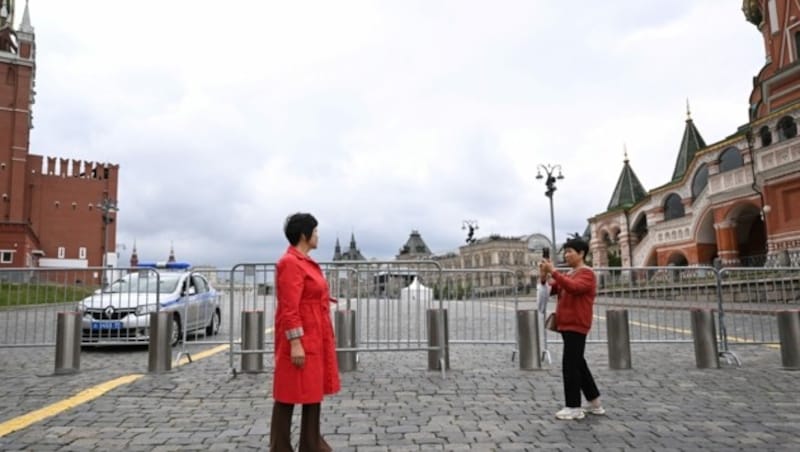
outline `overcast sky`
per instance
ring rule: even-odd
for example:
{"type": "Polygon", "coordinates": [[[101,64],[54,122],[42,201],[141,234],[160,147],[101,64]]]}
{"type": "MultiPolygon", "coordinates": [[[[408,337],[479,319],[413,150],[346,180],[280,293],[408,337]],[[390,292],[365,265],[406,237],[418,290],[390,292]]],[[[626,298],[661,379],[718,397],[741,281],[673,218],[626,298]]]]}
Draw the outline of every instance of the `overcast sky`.
{"type": "MultiPolygon", "coordinates": [[[[225,267],[238,262],[274,262],[287,246],[281,227],[288,213],[308,210],[319,219],[320,245],[313,257],[330,261],[337,236],[346,248],[352,232],[367,258],[393,258],[413,230],[418,230],[434,253],[454,251],[464,242],[463,219],[478,220],[478,236],[550,233],[549,207],[543,182],[535,179],[537,164],[561,164],[564,176],[555,195],[556,239],[586,228],[586,219],[605,210],[623,164],[623,147],[626,143],[632,166],[647,190],[665,184],[672,175],[685,123],[687,97],[694,121],[708,144],[720,141],[746,122],[751,81],[765,62],[761,35],[742,15],[740,2],[727,0],[421,1],[206,1],[30,0],[30,10],[37,43],[36,98],[30,153],[120,164],[118,250],[126,263],[135,240],[141,260],[165,260],[172,242],[179,260],[225,267]]],[[[24,2],[18,0],[18,21],[24,2]]]]}

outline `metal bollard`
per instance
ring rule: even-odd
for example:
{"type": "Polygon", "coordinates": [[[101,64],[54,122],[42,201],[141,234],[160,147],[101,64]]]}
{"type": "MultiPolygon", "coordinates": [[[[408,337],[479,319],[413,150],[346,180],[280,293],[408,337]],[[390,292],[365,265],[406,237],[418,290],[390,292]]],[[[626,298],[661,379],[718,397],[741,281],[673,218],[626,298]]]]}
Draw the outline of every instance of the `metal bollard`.
{"type": "Polygon", "coordinates": [[[242,324],[241,328],[242,334],[242,349],[241,368],[243,373],[251,373],[260,372],[264,370],[263,356],[263,352],[265,340],[265,319],[264,312],[260,310],[243,311],[241,319],[242,324]]]}
{"type": "MultiPolygon", "coordinates": [[[[446,309],[442,310],[434,309],[427,309],[427,316],[428,347],[440,347],[439,323],[440,313],[443,314],[444,334],[444,356],[445,370],[450,370],[449,351],[448,318],[446,309]]],[[[441,370],[439,351],[435,350],[428,350],[428,370],[441,370]]]]}
{"type": "Polygon", "coordinates": [[[519,361],[520,369],[525,370],[541,369],[541,362],[539,338],[539,314],[537,310],[517,310],[518,339],[519,361]]]}
{"type": "Polygon", "coordinates": [[[777,317],[781,351],[782,367],[787,370],[796,370],[800,369],[800,311],[796,310],[785,310],[777,312],[777,317]]]}
{"type": "Polygon", "coordinates": [[[608,347],[609,369],[632,369],[631,358],[629,329],[628,314],[628,310],[610,310],[606,311],[607,323],[608,347]]]}
{"type": "Polygon", "coordinates": [[[57,329],[55,359],[55,374],[60,375],[78,373],[80,366],[80,351],[82,320],[79,312],[59,312],[57,315],[57,329]]]}
{"type": "Polygon", "coordinates": [[[694,342],[695,355],[697,368],[719,368],[720,366],[715,323],[712,310],[696,308],[691,310],[691,325],[694,342]]]}
{"type": "Polygon", "coordinates": [[[159,373],[171,370],[172,360],[172,319],[173,313],[161,311],[151,313],[149,323],[149,343],[148,350],[149,354],[148,367],[148,371],[152,373],[159,373]]]}
{"type": "MultiPolygon", "coordinates": [[[[357,348],[356,326],[355,311],[351,310],[337,310],[335,313],[335,331],[337,348],[357,348]]],[[[357,370],[357,352],[353,351],[343,351],[337,353],[338,366],[340,371],[345,372],[357,370]]]]}

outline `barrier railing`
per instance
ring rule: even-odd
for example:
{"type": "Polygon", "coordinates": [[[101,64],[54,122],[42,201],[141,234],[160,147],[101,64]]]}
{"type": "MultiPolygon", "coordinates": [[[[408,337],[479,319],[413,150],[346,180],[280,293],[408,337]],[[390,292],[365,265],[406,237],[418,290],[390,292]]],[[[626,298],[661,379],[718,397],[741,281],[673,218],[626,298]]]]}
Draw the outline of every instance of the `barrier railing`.
{"type": "MultiPolygon", "coordinates": [[[[103,268],[62,269],[0,269],[0,347],[55,346],[57,312],[81,311],[82,345],[147,343],[148,325],[139,321],[156,309],[173,311],[183,343],[178,352],[188,354],[190,345],[229,344],[232,369],[234,355],[254,352],[272,354],[273,335],[271,330],[276,308],[274,264],[240,264],[231,269],[194,269],[212,286],[195,290],[216,291],[218,299],[195,304],[173,303],[158,287],[175,280],[152,268],[123,268],[111,270],[103,268]],[[263,347],[246,351],[241,350],[241,313],[250,310],[264,311],[266,331],[263,347]],[[104,275],[111,284],[101,287],[104,275]],[[114,281],[124,276],[122,284],[114,281]]],[[[435,261],[391,261],[383,262],[326,262],[321,264],[331,287],[331,295],[340,301],[331,310],[354,312],[354,345],[337,349],[348,352],[440,350],[430,346],[425,314],[430,309],[448,311],[448,338],[437,343],[462,344],[506,344],[516,346],[517,331],[516,310],[536,308],[531,296],[519,297],[520,282],[512,271],[499,269],[441,269],[435,261]]],[[[800,308],[800,268],[755,268],[659,267],[621,268],[594,268],[598,282],[598,292],[594,311],[595,319],[588,342],[607,342],[606,313],[613,308],[628,310],[631,343],[689,343],[693,342],[691,310],[703,309],[713,312],[720,355],[733,354],[731,348],[747,345],[777,345],[780,341],[776,318],[778,311],[800,308]]],[[[540,329],[549,342],[560,342],[560,335],[540,329]]],[[[436,334],[444,334],[445,328],[438,328],[436,334]]]]}
{"type": "MultiPolygon", "coordinates": [[[[354,262],[324,262],[320,265],[328,280],[332,296],[339,301],[331,310],[354,310],[356,314],[356,348],[338,348],[344,352],[406,351],[426,351],[440,348],[429,346],[425,324],[426,309],[442,309],[442,302],[434,300],[432,289],[424,284],[437,284],[441,276],[441,269],[437,263],[430,261],[399,261],[377,262],[354,262]]],[[[229,365],[235,374],[235,355],[254,353],[272,353],[274,346],[274,330],[269,326],[263,348],[246,350],[241,349],[240,333],[234,323],[236,315],[247,310],[263,310],[267,325],[273,325],[276,307],[275,286],[275,263],[254,263],[234,265],[230,275],[230,310],[233,314],[230,323],[230,351],[229,365]]]]}
{"type": "Polygon", "coordinates": [[[779,311],[800,308],[800,268],[795,267],[783,268],[724,268],[719,272],[720,290],[720,312],[724,314],[724,324],[726,331],[725,347],[743,345],[780,344],[776,316],[779,311]]]}
{"type": "Polygon", "coordinates": [[[496,269],[462,269],[456,270],[448,269],[442,271],[442,286],[435,291],[442,300],[444,309],[448,310],[450,344],[508,344],[517,346],[517,329],[516,312],[519,308],[518,287],[517,275],[512,270],[496,269]]]}

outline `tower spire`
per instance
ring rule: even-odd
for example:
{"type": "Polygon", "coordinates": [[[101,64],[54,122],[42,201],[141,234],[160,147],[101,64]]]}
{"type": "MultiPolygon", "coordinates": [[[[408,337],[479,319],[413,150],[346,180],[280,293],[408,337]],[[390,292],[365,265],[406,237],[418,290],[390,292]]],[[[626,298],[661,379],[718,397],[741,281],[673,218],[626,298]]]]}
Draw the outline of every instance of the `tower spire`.
{"type": "Polygon", "coordinates": [[[25,33],[34,34],[34,29],[31,23],[30,16],[29,8],[29,4],[28,0],[26,0],[22,19],[19,30],[20,32],[25,33]]]}
{"type": "Polygon", "coordinates": [[[130,259],[130,265],[133,269],[134,268],[138,266],[138,256],[136,244],[136,240],[134,239],[133,247],[132,252],[130,259]]]}

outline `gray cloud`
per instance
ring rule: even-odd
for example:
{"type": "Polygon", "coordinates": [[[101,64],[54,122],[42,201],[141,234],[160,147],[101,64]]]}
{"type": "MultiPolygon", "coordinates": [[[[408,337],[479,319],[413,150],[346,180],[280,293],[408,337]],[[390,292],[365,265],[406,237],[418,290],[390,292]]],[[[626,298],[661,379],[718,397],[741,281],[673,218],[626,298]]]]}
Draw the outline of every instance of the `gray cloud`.
{"type": "Polygon", "coordinates": [[[31,152],[121,164],[118,233],[122,259],[127,260],[135,239],[141,259],[165,259],[173,242],[179,258],[200,264],[227,266],[240,261],[275,261],[286,245],[280,228],[287,213],[310,210],[321,220],[319,260],[330,259],[337,236],[346,247],[352,232],[367,257],[391,258],[416,228],[435,252],[453,251],[464,242],[461,220],[478,219],[481,234],[519,235],[538,231],[550,235],[549,208],[542,181],[535,180],[537,163],[561,163],[565,174],[554,199],[558,238],[585,228],[587,218],[604,210],[622,166],[622,146],[626,142],[634,169],[648,189],[664,184],[669,179],[683,129],[685,99],[690,97],[696,123],[708,143],[724,138],[746,121],[750,80],[764,62],[761,38],[735,5],[713,0],[581,2],[567,6],[554,2],[319,2],[314,5],[240,1],[220,2],[186,0],[126,2],[39,0],[30,6],[37,37],[37,98],[31,152]]]}

